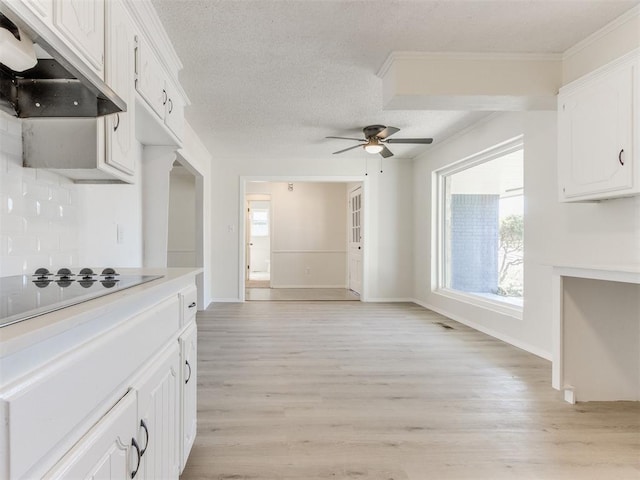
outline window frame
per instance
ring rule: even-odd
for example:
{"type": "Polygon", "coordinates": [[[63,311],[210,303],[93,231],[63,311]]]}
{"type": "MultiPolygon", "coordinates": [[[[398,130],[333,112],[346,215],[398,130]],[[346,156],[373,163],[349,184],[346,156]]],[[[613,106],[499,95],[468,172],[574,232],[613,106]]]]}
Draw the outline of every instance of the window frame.
{"type": "Polygon", "coordinates": [[[524,151],[523,135],[520,135],[511,139],[464,158],[433,171],[432,176],[433,199],[432,206],[432,240],[435,246],[433,250],[435,260],[432,264],[431,276],[432,280],[431,287],[432,293],[473,305],[522,320],[523,306],[513,304],[509,302],[484,297],[446,287],[445,271],[446,257],[445,259],[446,229],[444,224],[446,217],[446,179],[454,174],[520,150],[524,151]]]}

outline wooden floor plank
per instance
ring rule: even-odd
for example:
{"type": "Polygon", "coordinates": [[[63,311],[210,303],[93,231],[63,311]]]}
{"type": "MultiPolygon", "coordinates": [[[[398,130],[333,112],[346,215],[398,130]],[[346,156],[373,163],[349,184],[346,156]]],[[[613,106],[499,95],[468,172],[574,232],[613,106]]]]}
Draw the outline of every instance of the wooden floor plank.
{"type": "Polygon", "coordinates": [[[355,302],[249,302],[242,304],[216,304],[198,314],[199,336],[198,435],[182,479],[275,479],[317,480],[324,479],[414,480],[439,479],[640,479],[640,402],[593,402],[568,405],[550,385],[551,363],[413,304],[379,304],[355,302]]]}

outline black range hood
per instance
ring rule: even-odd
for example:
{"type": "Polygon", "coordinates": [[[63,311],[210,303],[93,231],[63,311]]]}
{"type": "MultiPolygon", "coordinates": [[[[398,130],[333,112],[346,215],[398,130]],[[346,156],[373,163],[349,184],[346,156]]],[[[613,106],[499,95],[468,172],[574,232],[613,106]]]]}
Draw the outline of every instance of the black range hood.
{"type": "MultiPolygon", "coordinates": [[[[74,65],[69,61],[55,48],[25,26],[20,25],[20,30],[26,31],[39,47],[52,58],[39,58],[35,67],[21,72],[14,71],[0,63],[0,109],[18,118],[45,117],[98,117],[123,111],[127,108],[126,103],[97,75],[84,65],[78,62],[74,65]]],[[[0,13],[0,28],[7,28],[14,33],[20,31],[12,20],[0,13]]]]}

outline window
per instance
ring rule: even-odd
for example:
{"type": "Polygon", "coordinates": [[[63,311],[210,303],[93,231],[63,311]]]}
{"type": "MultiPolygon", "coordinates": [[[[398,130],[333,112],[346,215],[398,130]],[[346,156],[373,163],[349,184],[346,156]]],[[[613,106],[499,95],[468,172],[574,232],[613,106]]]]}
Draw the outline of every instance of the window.
{"type": "Polygon", "coordinates": [[[459,293],[484,301],[505,303],[521,308],[524,288],[523,275],[524,218],[523,151],[522,144],[519,140],[465,160],[445,169],[436,172],[439,193],[438,250],[438,286],[441,291],[459,293]]]}
{"type": "Polygon", "coordinates": [[[251,210],[250,223],[250,235],[253,237],[265,237],[269,235],[269,219],[268,221],[269,209],[264,209],[256,208],[251,210]]]}

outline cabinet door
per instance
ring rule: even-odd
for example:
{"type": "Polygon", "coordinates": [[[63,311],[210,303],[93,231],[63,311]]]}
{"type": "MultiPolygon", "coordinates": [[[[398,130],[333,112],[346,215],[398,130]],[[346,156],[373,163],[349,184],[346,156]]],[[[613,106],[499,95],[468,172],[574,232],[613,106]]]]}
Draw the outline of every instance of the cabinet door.
{"type": "Polygon", "coordinates": [[[128,111],[115,114],[108,116],[106,120],[106,163],[123,172],[133,175],[135,171],[135,154],[133,144],[135,134],[134,109],[134,57],[135,45],[134,40],[135,34],[133,24],[120,0],[112,0],[107,3],[107,14],[108,42],[106,47],[105,80],[117,94],[126,102],[128,111]]]}
{"type": "Polygon", "coordinates": [[[602,198],[613,195],[609,192],[623,192],[633,187],[632,159],[634,154],[632,142],[633,132],[633,102],[634,78],[637,74],[635,65],[625,65],[580,86],[568,93],[560,95],[558,112],[559,118],[559,183],[561,198],[569,199],[573,197],[602,198]]]}
{"type": "Polygon", "coordinates": [[[184,124],[184,102],[177,90],[174,89],[169,82],[166,82],[166,90],[168,95],[168,99],[165,105],[165,123],[178,138],[181,139],[183,134],[184,124]]]}
{"type": "Polygon", "coordinates": [[[165,106],[168,100],[168,96],[165,87],[165,77],[164,72],[159,61],[147,42],[140,34],[137,38],[136,59],[136,89],[160,118],[164,118],[165,106]]]}
{"type": "Polygon", "coordinates": [[[140,446],[143,451],[140,470],[140,478],[149,479],[177,479],[179,474],[179,467],[178,463],[179,451],[178,447],[179,429],[180,356],[178,342],[172,342],[159,357],[152,361],[152,366],[142,375],[138,391],[138,412],[139,422],[138,437],[140,446]]]}
{"type": "Polygon", "coordinates": [[[70,46],[81,54],[88,62],[91,67],[100,77],[104,79],[104,49],[105,17],[104,0],[54,0],[54,24],[70,46]]]}
{"type": "Polygon", "coordinates": [[[182,424],[181,447],[181,472],[185,466],[196,436],[197,426],[197,328],[194,321],[185,331],[180,338],[181,351],[182,357],[182,378],[181,382],[182,394],[182,424]]]}
{"type": "Polygon", "coordinates": [[[60,479],[64,478],[75,479],[130,479],[137,472],[139,447],[133,444],[136,431],[136,395],[134,391],[130,391],[60,460],[56,466],[45,475],[43,479],[60,479]]]}

